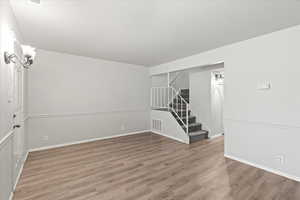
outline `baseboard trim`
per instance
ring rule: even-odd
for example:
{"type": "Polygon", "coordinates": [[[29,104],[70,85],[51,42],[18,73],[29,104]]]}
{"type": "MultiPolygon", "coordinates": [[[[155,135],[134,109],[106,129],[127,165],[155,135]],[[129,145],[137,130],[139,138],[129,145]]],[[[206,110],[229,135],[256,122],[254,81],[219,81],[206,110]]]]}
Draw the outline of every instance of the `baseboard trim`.
{"type": "Polygon", "coordinates": [[[15,191],[18,183],[20,179],[24,166],[25,163],[27,159],[29,152],[26,152],[26,153],[23,159],[22,160],[22,164],[18,173],[15,183],[13,187],[13,191],[15,191]]]}
{"type": "Polygon", "coordinates": [[[101,140],[110,139],[120,137],[132,135],[144,133],[149,132],[153,132],[150,130],[142,130],[144,131],[128,132],[130,133],[121,134],[110,136],[103,137],[99,138],[95,138],[84,140],[73,142],[60,144],[56,145],[52,145],[43,147],[30,149],[29,152],[32,152],[46,150],[56,148],[68,146],[72,145],[86,143],[101,140]]]}
{"type": "Polygon", "coordinates": [[[176,138],[172,136],[167,135],[156,131],[151,130],[151,132],[165,137],[178,141],[185,144],[189,144],[189,143],[185,141],[178,138],[176,138]]]}
{"type": "Polygon", "coordinates": [[[257,124],[265,126],[270,126],[279,128],[284,129],[291,128],[295,128],[300,129],[300,126],[295,124],[289,124],[273,123],[261,121],[244,120],[242,119],[236,119],[225,117],[224,118],[225,121],[229,121],[241,123],[253,124],[257,124]]]}
{"type": "Polygon", "coordinates": [[[100,115],[109,114],[124,113],[128,113],[137,112],[135,113],[142,112],[148,112],[148,110],[114,110],[110,111],[105,111],[87,112],[69,113],[53,113],[35,114],[30,114],[26,117],[28,117],[28,119],[42,118],[55,118],[68,117],[85,116],[89,116],[100,115]]]}
{"type": "Polygon", "coordinates": [[[216,134],[218,135],[209,136],[209,139],[213,139],[223,136],[225,134],[216,134]]]}
{"type": "Polygon", "coordinates": [[[13,131],[9,131],[0,141],[0,150],[1,150],[3,146],[7,143],[8,139],[12,137],[10,136],[12,136],[14,132],[13,131]]]}
{"type": "Polygon", "coordinates": [[[8,200],[13,200],[13,196],[14,194],[15,193],[11,192],[8,200]]]}
{"type": "Polygon", "coordinates": [[[282,176],[289,179],[299,182],[300,182],[300,177],[295,176],[282,172],[278,170],[273,169],[257,164],[243,159],[237,158],[237,157],[225,154],[224,153],[224,157],[240,162],[257,168],[262,169],[269,172],[277,175],[282,176]]]}

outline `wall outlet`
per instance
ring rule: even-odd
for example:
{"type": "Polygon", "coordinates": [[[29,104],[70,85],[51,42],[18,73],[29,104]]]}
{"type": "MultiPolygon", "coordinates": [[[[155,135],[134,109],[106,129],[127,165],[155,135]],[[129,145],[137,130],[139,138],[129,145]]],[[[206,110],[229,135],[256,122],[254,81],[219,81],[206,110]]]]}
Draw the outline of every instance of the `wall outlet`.
{"type": "Polygon", "coordinates": [[[48,141],[49,137],[47,136],[43,136],[43,140],[46,141],[48,141]]]}
{"type": "Polygon", "coordinates": [[[275,160],[276,160],[278,164],[283,165],[285,162],[285,157],[282,155],[277,155],[279,156],[275,156],[275,160]]]}
{"type": "Polygon", "coordinates": [[[122,124],[121,126],[121,130],[124,131],[126,128],[125,124],[122,124]]]}

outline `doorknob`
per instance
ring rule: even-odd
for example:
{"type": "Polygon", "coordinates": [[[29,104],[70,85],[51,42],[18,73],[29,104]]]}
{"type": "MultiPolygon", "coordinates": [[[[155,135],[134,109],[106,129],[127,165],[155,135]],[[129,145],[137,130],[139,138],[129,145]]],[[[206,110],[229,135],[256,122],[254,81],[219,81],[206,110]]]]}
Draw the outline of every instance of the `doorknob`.
{"type": "Polygon", "coordinates": [[[22,125],[15,125],[14,124],[13,129],[18,128],[22,127],[20,126],[22,125]]]}

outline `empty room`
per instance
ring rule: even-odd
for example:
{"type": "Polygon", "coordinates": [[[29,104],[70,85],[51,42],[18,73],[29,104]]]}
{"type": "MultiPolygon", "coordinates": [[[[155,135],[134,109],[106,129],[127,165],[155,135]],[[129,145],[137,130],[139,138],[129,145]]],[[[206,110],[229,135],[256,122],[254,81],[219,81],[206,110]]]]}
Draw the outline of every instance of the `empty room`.
{"type": "Polygon", "coordinates": [[[300,200],[300,194],[300,45],[300,0],[100,0],[0,0],[0,200],[300,200]]]}

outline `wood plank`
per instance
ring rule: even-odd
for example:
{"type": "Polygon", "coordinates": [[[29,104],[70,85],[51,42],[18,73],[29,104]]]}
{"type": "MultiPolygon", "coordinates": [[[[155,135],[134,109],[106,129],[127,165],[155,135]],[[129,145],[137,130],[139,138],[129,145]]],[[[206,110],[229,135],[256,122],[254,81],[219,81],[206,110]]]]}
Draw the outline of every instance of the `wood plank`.
{"type": "Polygon", "coordinates": [[[14,200],[115,200],[220,200],[267,200],[271,199],[286,200],[300,200],[300,184],[292,180],[228,159],[224,157],[224,141],[223,137],[210,140],[201,141],[188,145],[151,133],[140,134],[75,145],[30,153],[14,195],[14,200]]]}

